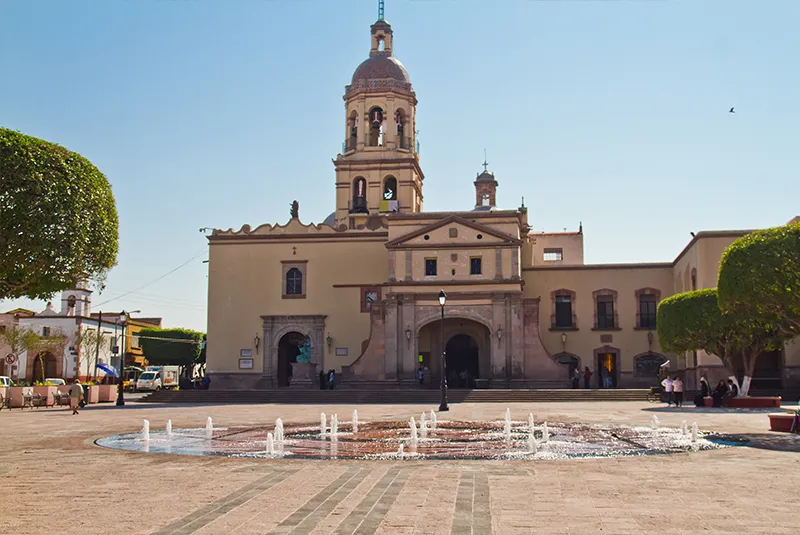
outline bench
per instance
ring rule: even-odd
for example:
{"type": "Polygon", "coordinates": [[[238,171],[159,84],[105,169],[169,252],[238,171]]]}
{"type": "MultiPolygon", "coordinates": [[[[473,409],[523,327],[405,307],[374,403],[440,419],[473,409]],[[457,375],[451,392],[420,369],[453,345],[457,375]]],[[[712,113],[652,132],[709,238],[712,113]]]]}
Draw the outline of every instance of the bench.
{"type": "Polygon", "coordinates": [[[8,408],[10,411],[10,397],[6,397],[2,394],[0,394],[0,411],[4,408],[8,408]]]}
{"type": "Polygon", "coordinates": [[[27,406],[31,408],[38,407],[47,406],[47,396],[43,396],[37,393],[27,394],[23,396],[23,403],[21,409],[23,409],[27,406]]]}
{"type": "Polygon", "coordinates": [[[70,401],[70,395],[66,392],[56,392],[53,396],[54,401],[52,406],[62,406],[69,405],[70,401]]]}

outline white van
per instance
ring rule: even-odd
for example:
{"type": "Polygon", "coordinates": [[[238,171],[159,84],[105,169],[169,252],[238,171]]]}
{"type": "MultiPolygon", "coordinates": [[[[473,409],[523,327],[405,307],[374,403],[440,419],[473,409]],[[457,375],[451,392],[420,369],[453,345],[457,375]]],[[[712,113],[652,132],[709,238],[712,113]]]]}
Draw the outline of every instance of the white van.
{"type": "Polygon", "coordinates": [[[180,370],[180,366],[148,366],[144,372],[139,376],[136,385],[136,389],[140,391],[157,391],[163,388],[177,388],[179,383],[180,370]]]}

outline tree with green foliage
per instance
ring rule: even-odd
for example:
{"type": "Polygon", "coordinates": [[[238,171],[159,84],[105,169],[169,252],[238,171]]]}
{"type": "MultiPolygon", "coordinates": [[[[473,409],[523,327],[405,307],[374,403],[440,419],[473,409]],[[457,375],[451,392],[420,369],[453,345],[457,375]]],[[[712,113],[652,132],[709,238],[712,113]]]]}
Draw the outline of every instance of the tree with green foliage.
{"type": "Polygon", "coordinates": [[[80,281],[92,281],[101,288],[108,271],[115,265],[118,249],[118,217],[111,187],[105,176],[87,159],[58,145],[0,127],[0,299],[26,297],[45,300],[60,291],[76,287],[80,281]]]}
{"type": "Polygon", "coordinates": [[[784,226],[756,231],[748,234],[732,243],[722,255],[719,274],[719,300],[723,312],[743,317],[761,318],[788,338],[800,335],[800,222],[784,226]]]}
{"type": "Polygon", "coordinates": [[[765,351],[779,347],[782,341],[780,333],[771,322],[736,314],[723,314],[719,305],[717,288],[680,293],[662,300],[657,309],[657,330],[661,346],[665,351],[673,353],[701,350],[719,357],[732,380],[738,385],[737,373],[742,369],[744,377],[739,395],[747,396],[758,358],[765,351]]]}
{"type": "Polygon", "coordinates": [[[205,337],[204,333],[192,330],[176,328],[172,329],[146,328],[139,331],[138,335],[145,358],[152,365],[179,365],[184,367],[184,374],[187,375],[195,364],[199,363],[204,353],[201,347],[205,337]]]}

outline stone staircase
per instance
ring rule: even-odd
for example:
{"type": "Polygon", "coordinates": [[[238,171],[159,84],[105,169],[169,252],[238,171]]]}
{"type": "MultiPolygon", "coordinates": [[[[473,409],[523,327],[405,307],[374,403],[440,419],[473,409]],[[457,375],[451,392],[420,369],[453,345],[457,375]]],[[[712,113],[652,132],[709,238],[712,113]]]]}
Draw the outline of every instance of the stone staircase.
{"type": "MultiPolygon", "coordinates": [[[[151,393],[140,401],[153,403],[232,404],[240,403],[309,404],[439,404],[440,392],[434,389],[407,389],[393,388],[371,389],[307,390],[286,388],[267,390],[165,390],[151,393]]],[[[448,391],[448,402],[453,403],[483,403],[609,401],[647,401],[648,389],[611,389],[607,390],[563,389],[454,389],[448,391]]]]}

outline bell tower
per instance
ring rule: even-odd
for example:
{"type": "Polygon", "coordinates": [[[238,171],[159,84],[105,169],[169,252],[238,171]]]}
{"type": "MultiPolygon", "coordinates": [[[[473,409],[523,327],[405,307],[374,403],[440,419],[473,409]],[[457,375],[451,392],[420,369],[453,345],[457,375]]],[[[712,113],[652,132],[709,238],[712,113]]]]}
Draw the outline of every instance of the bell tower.
{"type": "Polygon", "coordinates": [[[475,210],[491,210],[496,209],[496,193],[498,184],[493,173],[488,171],[488,163],[485,156],[483,165],[484,171],[478,175],[474,183],[476,195],[476,199],[475,210]]]}
{"type": "Polygon", "coordinates": [[[417,101],[407,70],[393,55],[393,30],[383,16],[383,1],[379,1],[379,19],[371,27],[369,58],[359,65],[345,89],[345,139],[341,153],[334,160],[336,172],[336,199],[335,228],[356,228],[364,224],[370,215],[387,215],[422,211],[422,183],[424,176],[420,166],[416,136],[416,109],[417,101]]]}

